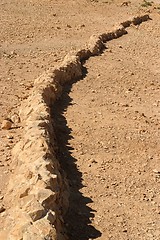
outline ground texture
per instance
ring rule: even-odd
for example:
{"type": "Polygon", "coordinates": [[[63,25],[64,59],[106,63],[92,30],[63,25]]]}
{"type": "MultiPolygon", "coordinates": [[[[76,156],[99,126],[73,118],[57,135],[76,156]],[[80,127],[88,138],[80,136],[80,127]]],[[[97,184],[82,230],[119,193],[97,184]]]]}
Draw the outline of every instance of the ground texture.
{"type": "MultiPolygon", "coordinates": [[[[160,173],[159,156],[159,109],[160,105],[159,90],[160,63],[159,59],[160,45],[160,17],[157,3],[143,7],[142,2],[134,1],[129,2],[117,1],[112,2],[98,1],[41,1],[1,1],[1,30],[0,59],[1,63],[0,82],[1,107],[0,120],[10,117],[17,113],[17,109],[22,99],[26,98],[35,78],[45,70],[62,59],[67,52],[72,49],[77,49],[85,43],[91,34],[105,32],[112,26],[137,14],[144,11],[151,12],[152,20],[137,27],[133,26],[128,29],[128,34],[118,39],[108,42],[104,53],[100,56],[91,58],[84,65],[84,76],[82,80],[66,86],[62,98],[56,103],[54,117],[59,148],[58,156],[67,176],[70,187],[70,207],[64,222],[70,239],[115,239],[144,239],[148,240],[153,239],[158,240],[160,236],[160,207],[159,184],[160,173]]],[[[8,208],[2,205],[8,180],[14,168],[10,169],[11,157],[11,149],[20,138],[22,126],[18,122],[10,131],[0,130],[0,166],[1,170],[0,177],[0,207],[8,208]]],[[[3,221],[6,217],[5,211],[1,211],[0,228],[3,229],[3,221]]]]}

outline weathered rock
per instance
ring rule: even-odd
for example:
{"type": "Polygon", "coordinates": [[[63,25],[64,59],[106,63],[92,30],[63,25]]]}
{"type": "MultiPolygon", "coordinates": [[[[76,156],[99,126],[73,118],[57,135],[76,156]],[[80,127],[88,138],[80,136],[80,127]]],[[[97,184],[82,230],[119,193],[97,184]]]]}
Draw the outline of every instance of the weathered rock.
{"type": "Polygon", "coordinates": [[[0,197],[0,199],[1,201],[4,197],[2,194],[0,197]]]}
{"type": "MultiPolygon", "coordinates": [[[[50,108],[61,94],[63,84],[82,77],[82,61],[93,55],[97,55],[101,53],[105,47],[104,42],[120,36],[126,33],[125,27],[129,26],[132,23],[137,24],[142,21],[146,21],[147,17],[135,18],[130,22],[126,22],[119,26],[111,32],[98,35],[91,36],[87,47],[74,54],[68,54],[62,63],[43,74],[38,78],[35,81],[29,97],[22,104],[19,113],[23,128],[23,135],[21,141],[17,143],[12,152],[15,169],[8,185],[8,189],[3,200],[7,203],[7,208],[6,212],[7,216],[4,231],[0,233],[0,239],[7,240],[43,240],[47,239],[54,240],[66,240],[67,238],[65,234],[63,216],[68,207],[68,185],[55,154],[55,136],[50,108]]],[[[2,124],[2,129],[10,129],[12,125],[12,121],[17,124],[19,120],[16,116],[9,120],[4,120],[2,124]]]]}
{"type": "Polygon", "coordinates": [[[55,212],[54,212],[50,210],[49,211],[46,216],[46,217],[52,225],[53,224],[54,224],[56,219],[55,212]]]}
{"type": "MultiPolygon", "coordinates": [[[[52,227],[54,226],[50,224],[50,219],[49,221],[46,219],[41,219],[37,221],[34,224],[35,228],[38,229],[39,232],[42,237],[43,240],[46,239],[50,239],[52,240],[57,239],[57,233],[54,227],[52,227]]],[[[31,238],[32,240],[32,236],[31,234],[31,238]]]]}
{"type": "Polygon", "coordinates": [[[1,128],[7,130],[11,129],[12,125],[12,121],[8,120],[3,120],[2,125],[1,123],[1,128]]]}
{"type": "Polygon", "coordinates": [[[0,205],[0,213],[1,213],[5,211],[5,207],[2,205],[0,205]]]}
{"type": "Polygon", "coordinates": [[[38,201],[32,201],[28,203],[27,204],[24,209],[29,215],[33,221],[35,221],[41,218],[46,215],[46,211],[45,210],[42,206],[38,201]]]}
{"type": "Polygon", "coordinates": [[[16,114],[15,114],[11,116],[11,119],[14,124],[16,124],[20,123],[20,117],[16,114]]]}
{"type": "Polygon", "coordinates": [[[105,46],[103,42],[100,38],[100,37],[96,35],[92,35],[90,38],[88,45],[88,48],[92,55],[99,55],[105,48],[105,46]]]}
{"type": "Polygon", "coordinates": [[[13,139],[13,136],[11,135],[7,135],[8,140],[9,139],[13,139]]]}

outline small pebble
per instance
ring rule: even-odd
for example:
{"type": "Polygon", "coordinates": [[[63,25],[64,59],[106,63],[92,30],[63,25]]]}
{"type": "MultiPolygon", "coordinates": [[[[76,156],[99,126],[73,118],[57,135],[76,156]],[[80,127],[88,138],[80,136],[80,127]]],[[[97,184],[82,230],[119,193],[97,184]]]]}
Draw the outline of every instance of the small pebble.
{"type": "Polygon", "coordinates": [[[11,129],[12,123],[10,120],[3,120],[1,127],[3,129],[7,130],[11,129]]]}
{"type": "Polygon", "coordinates": [[[11,135],[7,135],[8,140],[9,139],[13,139],[13,136],[11,135]]]}
{"type": "Polygon", "coordinates": [[[0,206],[0,213],[4,212],[5,210],[4,206],[2,206],[4,205],[0,206]]]}
{"type": "Polygon", "coordinates": [[[12,115],[11,118],[12,122],[16,124],[19,123],[20,123],[20,117],[16,114],[12,115]]]}
{"type": "Polygon", "coordinates": [[[0,196],[0,200],[3,200],[4,196],[2,196],[4,195],[0,196]]]}
{"type": "Polygon", "coordinates": [[[71,28],[71,25],[67,24],[67,27],[70,28],[71,28]]]}

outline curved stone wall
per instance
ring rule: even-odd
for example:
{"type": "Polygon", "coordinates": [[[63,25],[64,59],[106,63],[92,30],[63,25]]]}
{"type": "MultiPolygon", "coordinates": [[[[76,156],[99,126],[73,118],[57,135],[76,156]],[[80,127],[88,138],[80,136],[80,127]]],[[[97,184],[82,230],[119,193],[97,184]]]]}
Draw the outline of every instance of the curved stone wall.
{"type": "Polygon", "coordinates": [[[16,167],[11,176],[6,195],[4,200],[9,208],[7,211],[7,215],[5,229],[0,235],[0,239],[15,240],[66,240],[67,238],[65,231],[63,220],[63,216],[67,210],[69,194],[67,181],[56,157],[56,138],[54,132],[53,121],[51,117],[51,108],[56,100],[61,94],[63,85],[67,82],[81,78],[83,74],[82,71],[83,61],[92,56],[99,55],[105,48],[105,42],[119,37],[127,33],[126,28],[132,24],[136,25],[151,18],[147,15],[143,16],[137,17],[122,23],[112,31],[98,35],[91,36],[88,43],[85,48],[80,50],[75,53],[71,53],[67,55],[62,63],[46,72],[36,80],[28,98],[22,102],[19,113],[23,128],[23,135],[21,140],[14,148],[12,154],[13,161],[16,167]]]}

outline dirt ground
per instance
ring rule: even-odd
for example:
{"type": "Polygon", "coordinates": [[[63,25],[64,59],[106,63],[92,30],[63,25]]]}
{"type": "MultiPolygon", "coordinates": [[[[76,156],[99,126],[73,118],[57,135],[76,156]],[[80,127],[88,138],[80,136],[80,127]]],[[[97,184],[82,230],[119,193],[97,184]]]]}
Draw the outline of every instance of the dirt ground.
{"type": "MultiPolygon", "coordinates": [[[[128,34],[116,40],[108,42],[106,51],[100,56],[92,58],[85,63],[83,79],[66,87],[62,99],[55,105],[55,121],[59,150],[59,157],[63,168],[65,169],[71,190],[70,207],[65,221],[69,239],[73,240],[101,239],[156,240],[160,239],[160,209],[159,180],[160,176],[159,151],[160,89],[159,91],[160,62],[159,58],[160,46],[160,4],[158,0],[153,3],[148,4],[142,1],[132,0],[127,2],[118,0],[112,1],[76,1],[70,0],[66,1],[8,0],[1,0],[0,31],[1,35],[0,44],[0,103],[1,107],[0,116],[0,121],[17,113],[21,100],[27,97],[34,81],[42,72],[61,61],[67,52],[84,45],[92,34],[105,32],[117,23],[144,12],[150,13],[152,20],[137,27],[133,26],[128,29],[128,34]]],[[[21,124],[17,124],[10,130],[0,130],[0,207],[3,206],[3,199],[8,180],[14,170],[10,168],[11,158],[11,150],[21,136],[22,130],[21,124]]],[[[3,229],[3,222],[6,217],[4,210],[0,216],[0,229],[3,229]]]]}

